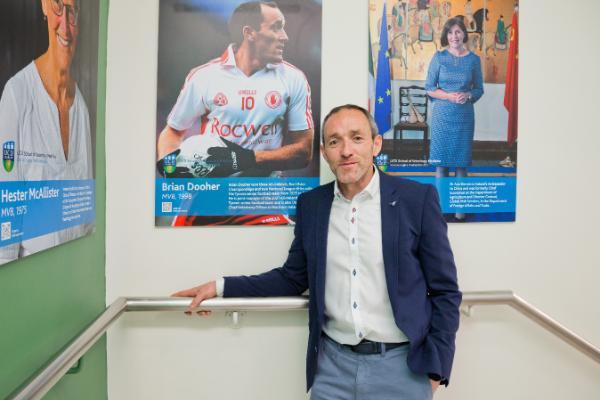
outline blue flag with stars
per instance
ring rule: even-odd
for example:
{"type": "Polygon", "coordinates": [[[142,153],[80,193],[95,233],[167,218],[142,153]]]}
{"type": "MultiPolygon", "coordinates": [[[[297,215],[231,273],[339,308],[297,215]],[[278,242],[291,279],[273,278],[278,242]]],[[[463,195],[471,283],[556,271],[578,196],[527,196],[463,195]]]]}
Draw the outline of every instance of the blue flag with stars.
{"type": "Polygon", "coordinates": [[[378,127],[379,133],[383,134],[391,129],[391,86],[390,71],[388,38],[387,29],[386,6],[385,1],[384,4],[379,41],[379,45],[376,82],[375,93],[375,113],[374,117],[378,127]]]}

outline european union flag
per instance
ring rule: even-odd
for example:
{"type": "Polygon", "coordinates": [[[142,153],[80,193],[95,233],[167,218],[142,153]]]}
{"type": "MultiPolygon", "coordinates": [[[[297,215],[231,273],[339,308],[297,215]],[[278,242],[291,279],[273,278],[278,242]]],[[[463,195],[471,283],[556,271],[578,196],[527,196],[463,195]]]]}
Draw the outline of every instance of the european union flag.
{"type": "Polygon", "coordinates": [[[380,135],[383,134],[391,129],[391,89],[390,68],[389,57],[390,55],[388,43],[387,23],[386,12],[386,5],[384,1],[383,13],[381,21],[381,28],[379,40],[379,45],[376,82],[375,95],[375,113],[374,117],[378,127],[380,135]]]}

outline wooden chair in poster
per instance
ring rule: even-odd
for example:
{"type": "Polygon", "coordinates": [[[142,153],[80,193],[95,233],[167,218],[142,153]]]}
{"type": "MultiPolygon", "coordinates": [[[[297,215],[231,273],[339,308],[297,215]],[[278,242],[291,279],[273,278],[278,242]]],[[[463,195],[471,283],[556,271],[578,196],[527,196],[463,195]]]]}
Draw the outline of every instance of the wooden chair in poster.
{"type": "Polygon", "coordinates": [[[400,122],[394,125],[394,132],[393,151],[396,155],[396,150],[397,142],[399,142],[400,148],[403,149],[404,131],[413,131],[422,132],[422,139],[417,139],[420,143],[422,158],[426,161],[429,151],[429,127],[427,123],[428,103],[428,98],[424,87],[414,85],[410,86],[403,86],[399,88],[400,122]]]}

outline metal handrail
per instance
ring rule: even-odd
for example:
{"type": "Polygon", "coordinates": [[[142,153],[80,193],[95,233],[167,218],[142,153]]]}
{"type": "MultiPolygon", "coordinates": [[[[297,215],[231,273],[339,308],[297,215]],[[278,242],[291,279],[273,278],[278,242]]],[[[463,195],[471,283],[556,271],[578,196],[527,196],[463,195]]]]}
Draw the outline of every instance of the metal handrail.
{"type": "MultiPolygon", "coordinates": [[[[41,399],[60,379],[69,369],[106,331],[124,312],[155,311],[185,311],[192,300],[188,298],[152,297],[121,297],[116,300],[94,321],[71,341],[68,345],[39,372],[35,374],[7,399],[17,400],[41,399]]],[[[596,347],[521,298],[512,291],[488,291],[484,292],[463,292],[462,306],[465,314],[469,316],[472,307],[476,305],[508,305],[543,327],[600,364],[600,349],[596,347]]],[[[233,312],[302,310],[308,307],[308,297],[272,297],[270,298],[214,298],[203,301],[198,308],[204,310],[233,312]]]]}
{"type": "Polygon", "coordinates": [[[470,309],[475,305],[508,305],[561,339],[594,360],[595,362],[600,363],[600,349],[565,327],[545,313],[535,307],[513,292],[511,291],[496,291],[482,292],[467,292],[463,294],[462,306],[466,308],[466,315],[470,317],[470,309]]]}

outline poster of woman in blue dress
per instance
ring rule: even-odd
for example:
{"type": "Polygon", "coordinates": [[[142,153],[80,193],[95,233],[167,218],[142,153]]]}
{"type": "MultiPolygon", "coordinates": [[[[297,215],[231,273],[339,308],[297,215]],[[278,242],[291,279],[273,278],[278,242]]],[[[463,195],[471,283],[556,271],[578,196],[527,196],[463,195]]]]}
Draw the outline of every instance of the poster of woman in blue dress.
{"type": "MultiPolygon", "coordinates": [[[[512,0],[369,0],[369,22],[374,78],[387,76],[377,71],[381,68],[390,69],[389,123],[383,125],[383,150],[375,162],[383,172],[435,185],[438,190],[442,209],[447,222],[516,221],[518,65],[518,5],[512,0]],[[402,21],[406,38],[402,42],[394,41],[400,28],[396,9],[402,9],[406,16],[402,21]],[[432,41],[421,40],[424,14],[432,33],[432,41]],[[395,51],[388,51],[389,57],[378,58],[390,42],[395,51]],[[380,28],[387,25],[387,37],[380,28]]],[[[380,104],[386,104],[374,101],[373,114],[381,116],[380,104]]],[[[385,98],[374,93],[376,99],[385,98]]],[[[375,87],[384,87],[376,81],[375,87]]]]}
{"type": "MultiPolygon", "coordinates": [[[[474,132],[474,104],[483,94],[483,81],[480,57],[467,49],[465,45],[469,39],[465,24],[461,18],[454,17],[447,20],[442,31],[441,44],[445,49],[435,53],[429,65],[425,88],[431,102],[430,149],[428,163],[436,168],[436,178],[449,177],[449,167],[455,167],[455,177],[467,177],[467,168],[472,164],[472,148],[474,132]]],[[[465,213],[460,212],[455,214],[457,219],[465,219],[465,213]]]]}

